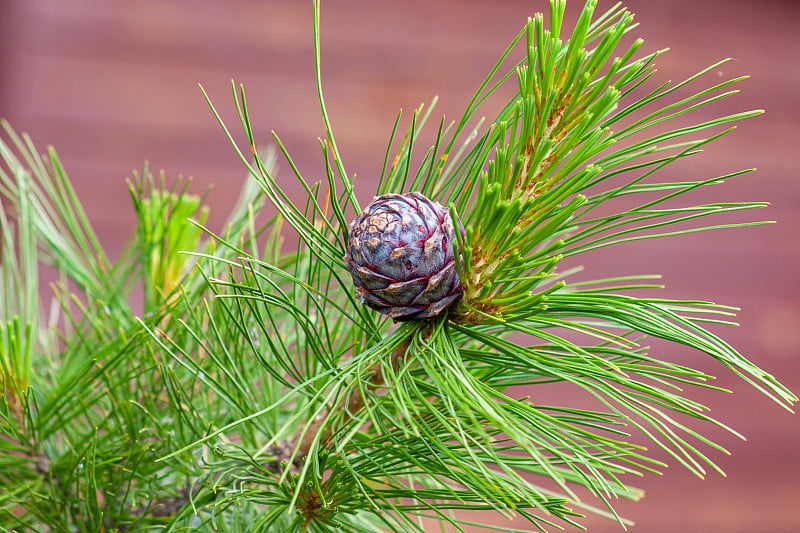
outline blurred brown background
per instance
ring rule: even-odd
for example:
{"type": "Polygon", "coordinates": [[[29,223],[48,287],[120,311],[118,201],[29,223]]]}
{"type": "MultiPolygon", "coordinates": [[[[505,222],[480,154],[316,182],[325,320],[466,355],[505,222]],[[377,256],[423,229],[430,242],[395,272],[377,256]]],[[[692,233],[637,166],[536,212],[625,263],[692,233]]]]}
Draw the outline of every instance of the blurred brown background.
{"type": "MultiPolygon", "coordinates": [[[[254,125],[266,144],[271,130],[277,130],[307,177],[316,180],[322,168],[317,139],[323,132],[314,90],[310,1],[210,1],[0,0],[0,114],[31,135],[42,149],[49,143],[57,148],[106,247],[114,254],[132,228],[133,216],[124,180],[148,158],[153,168],[194,176],[197,193],[213,182],[212,223],[221,221],[233,202],[245,174],[196,87],[201,82],[234,130],[230,78],[246,84],[254,125]]],[[[629,0],[640,26],[633,32],[645,38],[645,51],[672,47],[658,62],[658,80],[680,79],[726,56],[735,58],[704,83],[750,73],[740,95],[695,116],[698,121],[725,112],[765,107],[767,115],[749,120],[689,164],[661,175],[661,179],[707,177],[756,166],[760,171],[706,192],[699,201],[769,200],[773,207],[754,216],[778,220],[780,224],[641,243],[589,258],[588,271],[598,274],[663,273],[668,297],[705,299],[741,306],[741,326],[720,331],[743,353],[800,392],[800,282],[798,149],[800,126],[799,1],[673,0],[667,2],[629,0]]],[[[325,2],[322,15],[323,76],[329,110],[347,170],[359,174],[359,199],[370,197],[397,109],[409,110],[439,94],[439,113],[455,119],[502,49],[534,11],[548,11],[545,0],[377,2],[342,0],[325,2]]],[[[800,527],[800,422],[711,361],[679,351],[674,356],[719,376],[718,385],[736,388],[736,394],[699,394],[717,416],[748,436],[747,443],[721,433],[713,433],[733,456],[711,453],[728,475],[699,480],[675,467],[635,483],[648,491],[643,503],[620,503],[621,513],[637,522],[634,531],[644,533],[700,532],[797,533],[800,527]]],[[[613,522],[590,518],[587,524],[593,533],[621,531],[613,522]]],[[[582,1],[570,0],[571,21],[582,1]]]]}

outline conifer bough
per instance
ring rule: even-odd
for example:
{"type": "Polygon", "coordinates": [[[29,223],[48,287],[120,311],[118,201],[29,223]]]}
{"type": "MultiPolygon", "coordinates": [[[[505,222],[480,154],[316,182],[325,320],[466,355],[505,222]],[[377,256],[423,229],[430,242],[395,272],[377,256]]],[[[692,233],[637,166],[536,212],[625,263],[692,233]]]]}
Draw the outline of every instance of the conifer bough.
{"type": "Polygon", "coordinates": [[[386,194],[375,198],[350,225],[347,252],[343,259],[352,275],[358,297],[368,306],[399,321],[436,316],[460,298],[463,292],[456,269],[453,249],[454,225],[448,209],[417,192],[406,194],[386,194]]]}
{"type": "Polygon", "coordinates": [[[259,154],[243,87],[233,86],[237,112],[248,140],[243,151],[213,106],[214,113],[254,180],[246,184],[221,236],[201,227],[206,211],[180,180],[170,187],[145,172],[130,183],[138,228],[115,260],[104,252],[54,150],[41,157],[30,139],[0,125],[0,312],[0,531],[351,533],[465,531],[476,524],[461,511],[518,517],[528,525],[480,523],[487,531],[554,531],[575,525],[583,512],[597,513],[627,523],[613,511],[615,498],[640,498],[630,479],[665,468],[665,457],[702,477],[717,467],[703,446],[725,451],[694,426],[726,427],[691,396],[691,389],[718,389],[707,372],[661,359],[662,342],[648,349],[649,338],[690,348],[722,363],[788,410],[798,397],[705,326],[729,324],[734,307],[649,296],[654,276],[625,275],[599,279],[572,276],[585,253],[630,242],[762,222],[701,223],[707,217],[764,207],[764,202],[675,204],[699,188],[711,187],[749,172],[672,181],[657,172],[731,131],[730,123],[760,114],[756,110],[703,119],[694,112],[734,93],[735,77],[675,98],[703,74],[716,73],[719,62],[680,82],[651,86],[658,51],[641,56],[641,39],[619,49],[634,17],[618,5],[595,15],[596,0],[588,0],[569,34],[564,32],[566,3],[551,0],[549,21],[537,13],[501,56],[458,121],[440,123],[435,141],[419,158],[419,133],[431,111],[416,110],[406,135],[393,128],[377,190],[358,191],[335,141],[321,91],[319,0],[314,1],[315,71],[326,134],[321,143],[328,185],[306,181],[276,134],[274,138],[307,196],[292,200],[274,174],[274,159],[259,154]],[[485,129],[477,118],[481,103],[511,82],[518,88],[485,129]],[[57,268],[60,278],[52,304],[40,305],[38,271],[45,262],[57,268]],[[570,406],[541,404],[539,391],[555,382],[577,396],[570,406]],[[394,324],[363,311],[346,275],[349,270],[363,302],[402,323],[394,324]],[[283,223],[302,239],[294,251],[281,249],[283,223]],[[144,287],[144,308],[137,312],[130,299],[137,287],[144,287]],[[264,219],[261,208],[270,201],[281,217],[264,219]],[[379,196],[363,210],[356,193],[379,196]],[[589,504],[582,495],[594,494],[601,505],[589,504]]]}

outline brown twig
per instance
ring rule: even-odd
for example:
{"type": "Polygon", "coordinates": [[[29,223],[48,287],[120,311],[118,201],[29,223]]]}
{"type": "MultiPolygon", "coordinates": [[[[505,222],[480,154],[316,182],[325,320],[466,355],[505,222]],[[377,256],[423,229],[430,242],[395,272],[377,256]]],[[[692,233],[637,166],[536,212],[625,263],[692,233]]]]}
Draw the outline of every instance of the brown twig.
{"type": "MultiPolygon", "coordinates": [[[[140,518],[145,516],[157,518],[168,518],[176,515],[189,502],[192,491],[190,487],[186,486],[178,489],[178,495],[156,498],[146,504],[141,504],[129,509],[130,517],[140,518]]],[[[133,526],[133,521],[127,522],[119,523],[119,518],[113,517],[106,517],[103,522],[104,529],[112,531],[115,530],[121,533],[127,532],[133,526]]]]}
{"type": "MultiPolygon", "coordinates": [[[[292,467],[297,469],[308,455],[314,442],[326,420],[334,411],[343,410],[346,418],[351,419],[366,406],[365,388],[376,389],[387,384],[382,364],[378,363],[373,366],[365,383],[365,387],[354,387],[351,391],[335,408],[331,407],[317,416],[311,423],[301,426],[294,437],[291,440],[275,445],[270,451],[274,459],[264,466],[269,470],[277,472],[283,462],[288,460],[297,448],[292,467]]],[[[160,518],[174,515],[189,502],[191,492],[187,487],[178,491],[178,496],[158,498],[146,505],[140,505],[129,510],[132,516],[140,517],[146,514],[160,518]]],[[[396,370],[405,358],[413,336],[409,336],[397,345],[391,352],[390,361],[391,368],[396,370]]],[[[321,440],[325,444],[333,434],[334,428],[330,423],[324,430],[321,440]]],[[[106,526],[116,526],[119,531],[126,531],[130,525],[125,524],[117,525],[107,519],[106,526]]]]}
{"type": "MultiPolygon", "coordinates": [[[[363,387],[354,387],[351,391],[335,408],[331,407],[326,411],[317,415],[311,423],[300,427],[292,442],[299,442],[293,464],[298,467],[309,453],[312,446],[323,425],[332,413],[336,411],[342,411],[349,420],[366,405],[366,400],[363,387]]],[[[401,362],[405,357],[411,342],[412,335],[401,342],[392,350],[390,362],[391,368],[396,370],[401,362]]],[[[380,362],[372,367],[370,376],[366,380],[366,387],[376,390],[387,383],[380,362]]],[[[330,424],[326,427],[320,441],[326,443],[332,435],[334,428],[330,424]]]]}

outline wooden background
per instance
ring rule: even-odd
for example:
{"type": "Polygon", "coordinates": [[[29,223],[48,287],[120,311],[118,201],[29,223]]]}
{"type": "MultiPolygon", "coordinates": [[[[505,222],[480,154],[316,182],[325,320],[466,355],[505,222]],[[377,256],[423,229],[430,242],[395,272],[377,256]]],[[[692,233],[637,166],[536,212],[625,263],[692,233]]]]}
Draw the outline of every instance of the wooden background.
{"type": "MultiPolygon", "coordinates": [[[[314,91],[310,1],[209,1],[0,0],[0,115],[31,134],[40,147],[55,144],[105,245],[114,254],[132,228],[133,216],[124,180],[148,158],[153,168],[194,176],[198,193],[213,182],[211,223],[221,221],[234,200],[245,174],[202,98],[196,83],[202,83],[226,119],[234,120],[229,79],[245,82],[256,128],[265,144],[272,129],[280,134],[307,177],[319,176],[322,168],[316,138],[323,133],[314,91]]],[[[800,164],[798,160],[800,2],[732,0],[630,0],[647,51],[672,47],[658,62],[658,80],[680,79],[724,57],[735,57],[708,80],[751,74],[740,95],[695,116],[700,120],[725,112],[765,107],[766,115],[749,121],[694,160],[662,175],[662,179],[717,175],[754,166],[760,171],[706,192],[699,201],[767,200],[773,207],[757,214],[780,224],[635,244],[588,258],[587,269],[591,274],[663,273],[668,297],[705,299],[742,306],[741,327],[721,331],[742,352],[799,392],[800,297],[798,233],[800,229],[800,164]]],[[[455,118],[499,53],[534,11],[548,9],[544,0],[490,2],[474,0],[378,2],[341,0],[325,2],[322,15],[323,75],[327,101],[346,167],[359,175],[359,198],[371,195],[395,113],[440,95],[439,113],[455,118]]],[[[641,533],[694,532],[798,533],[800,525],[800,419],[786,413],[718,366],[694,353],[676,352],[667,355],[720,375],[719,385],[736,388],[736,395],[700,394],[717,416],[747,435],[748,443],[723,434],[714,434],[734,455],[711,454],[729,475],[699,480],[675,467],[637,483],[648,491],[645,500],[618,506],[641,533]]],[[[590,518],[589,529],[595,533],[621,530],[611,522],[590,518]]],[[[570,1],[571,21],[580,2],[570,1]]]]}

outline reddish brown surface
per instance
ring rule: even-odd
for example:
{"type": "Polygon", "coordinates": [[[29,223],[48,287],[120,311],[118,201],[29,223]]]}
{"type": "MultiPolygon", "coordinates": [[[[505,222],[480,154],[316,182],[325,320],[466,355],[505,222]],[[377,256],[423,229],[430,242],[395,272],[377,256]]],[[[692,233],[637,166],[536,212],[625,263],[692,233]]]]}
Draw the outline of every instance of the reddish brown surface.
{"type": "MultiPolygon", "coordinates": [[[[114,252],[134,221],[123,179],[146,158],[173,177],[179,173],[195,176],[198,191],[215,182],[211,203],[218,222],[234,200],[244,173],[195,86],[202,82],[225,118],[233,120],[229,78],[246,83],[254,122],[265,144],[271,129],[278,131],[306,175],[318,177],[321,167],[316,137],[323,133],[313,85],[310,2],[270,1],[170,1],[106,2],[99,0],[3,0],[0,4],[0,114],[31,134],[40,146],[55,144],[105,244],[114,252]]],[[[800,228],[797,145],[800,114],[800,71],[797,59],[800,4],[793,1],[628,1],[641,26],[633,32],[646,37],[646,51],[671,46],[672,51],[658,60],[660,80],[683,78],[719,58],[737,58],[714,74],[726,78],[745,73],[753,77],[741,85],[742,94],[697,115],[698,120],[725,112],[764,107],[768,114],[742,124],[737,132],[707,149],[706,153],[663,179],[715,175],[758,166],[759,172],[698,196],[699,201],[768,200],[774,205],[757,216],[779,220],[781,224],[637,244],[592,257],[586,268],[593,273],[663,273],[669,297],[703,298],[742,306],[741,327],[722,331],[737,348],[799,392],[800,305],[798,232],[800,228]]],[[[494,59],[533,11],[547,9],[544,0],[490,2],[409,0],[389,3],[350,0],[326,3],[323,12],[323,69],[327,103],[347,169],[360,175],[359,198],[369,198],[396,111],[440,95],[439,112],[455,118],[494,59]]],[[[673,466],[663,477],[650,476],[637,484],[648,490],[644,502],[619,504],[623,514],[638,523],[634,531],[646,533],[700,532],[795,533],[800,531],[800,420],[779,409],[722,368],[691,353],[675,352],[673,356],[720,375],[719,385],[737,388],[736,395],[704,394],[715,415],[744,433],[749,442],[718,434],[732,456],[711,453],[728,474],[701,481],[673,466]]],[[[590,519],[590,532],[620,531],[612,522],[590,519]]]]}

